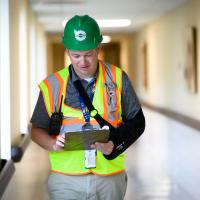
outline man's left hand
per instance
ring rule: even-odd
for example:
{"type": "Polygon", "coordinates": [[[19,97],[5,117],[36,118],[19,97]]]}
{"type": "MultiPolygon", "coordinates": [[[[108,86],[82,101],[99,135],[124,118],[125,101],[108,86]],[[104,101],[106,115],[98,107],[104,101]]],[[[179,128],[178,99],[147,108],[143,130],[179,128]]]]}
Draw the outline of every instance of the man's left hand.
{"type": "Polygon", "coordinates": [[[100,151],[104,154],[107,155],[111,154],[112,150],[113,152],[114,145],[112,141],[108,141],[107,143],[101,143],[97,142],[91,145],[91,148],[96,149],[100,151]]]}

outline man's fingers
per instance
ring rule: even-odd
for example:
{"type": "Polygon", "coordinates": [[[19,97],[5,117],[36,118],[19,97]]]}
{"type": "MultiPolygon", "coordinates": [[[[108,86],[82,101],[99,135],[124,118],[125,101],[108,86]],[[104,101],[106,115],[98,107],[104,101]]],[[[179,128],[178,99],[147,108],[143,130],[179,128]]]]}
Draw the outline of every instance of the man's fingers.
{"type": "Polygon", "coordinates": [[[64,143],[65,143],[65,135],[61,135],[57,136],[57,141],[64,143]]]}
{"type": "Polygon", "coordinates": [[[109,155],[112,151],[114,146],[112,141],[110,141],[106,143],[101,143],[97,142],[91,145],[91,149],[92,148],[96,149],[100,151],[104,154],[109,155]]]}
{"type": "Polygon", "coordinates": [[[58,140],[57,139],[56,144],[57,146],[64,147],[64,143],[58,140]]]}
{"type": "Polygon", "coordinates": [[[62,135],[58,135],[55,143],[53,146],[53,149],[56,151],[62,151],[64,147],[65,140],[65,136],[63,133],[62,135]]]}

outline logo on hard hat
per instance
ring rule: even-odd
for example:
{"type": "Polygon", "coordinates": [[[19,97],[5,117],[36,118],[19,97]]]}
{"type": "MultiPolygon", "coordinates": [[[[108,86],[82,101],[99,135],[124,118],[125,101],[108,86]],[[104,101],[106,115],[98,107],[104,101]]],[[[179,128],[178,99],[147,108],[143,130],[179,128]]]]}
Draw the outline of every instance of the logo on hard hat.
{"type": "Polygon", "coordinates": [[[77,30],[79,31],[74,30],[74,32],[76,40],[81,41],[85,40],[86,38],[86,32],[82,30],[77,30]]]}

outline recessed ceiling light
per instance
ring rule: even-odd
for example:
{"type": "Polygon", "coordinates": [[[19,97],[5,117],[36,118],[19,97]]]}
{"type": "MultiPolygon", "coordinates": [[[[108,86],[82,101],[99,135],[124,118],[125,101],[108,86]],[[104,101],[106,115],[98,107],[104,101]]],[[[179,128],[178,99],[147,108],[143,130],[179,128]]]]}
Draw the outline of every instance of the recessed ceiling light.
{"type": "MultiPolygon", "coordinates": [[[[96,20],[100,27],[103,28],[113,28],[122,27],[126,27],[131,25],[131,20],[129,19],[108,19],[110,20],[106,19],[98,19],[100,20],[96,20]]],[[[62,25],[64,28],[67,22],[67,20],[63,20],[62,25]]]]}
{"type": "Polygon", "coordinates": [[[101,19],[97,20],[97,22],[98,23],[100,27],[107,28],[122,27],[126,27],[131,25],[131,20],[127,19],[108,19],[110,20],[106,19],[101,19]]]}
{"type": "Polygon", "coordinates": [[[109,43],[111,41],[111,37],[106,35],[103,35],[103,39],[102,43],[109,43]]]}

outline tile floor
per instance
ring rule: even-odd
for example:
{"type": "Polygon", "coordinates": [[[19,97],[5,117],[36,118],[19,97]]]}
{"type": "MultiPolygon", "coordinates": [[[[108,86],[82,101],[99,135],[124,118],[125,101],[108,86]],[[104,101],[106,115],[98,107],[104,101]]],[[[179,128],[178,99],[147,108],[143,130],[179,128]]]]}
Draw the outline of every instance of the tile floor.
{"type": "MultiPolygon", "coordinates": [[[[200,132],[197,131],[157,113],[144,109],[147,124],[145,132],[136,143],[129,148],[126,152],[127,157],[126,162],[128,177],[128,186],[125,200],[200,200],[200,152],[200,132]]],[[[31,142],[25,153],[21,162],[16,164],[16,171],[3,196],[2,200],[49,200],[46,185],[49,168],[47,153],[38,146],[31,142]]]]}

